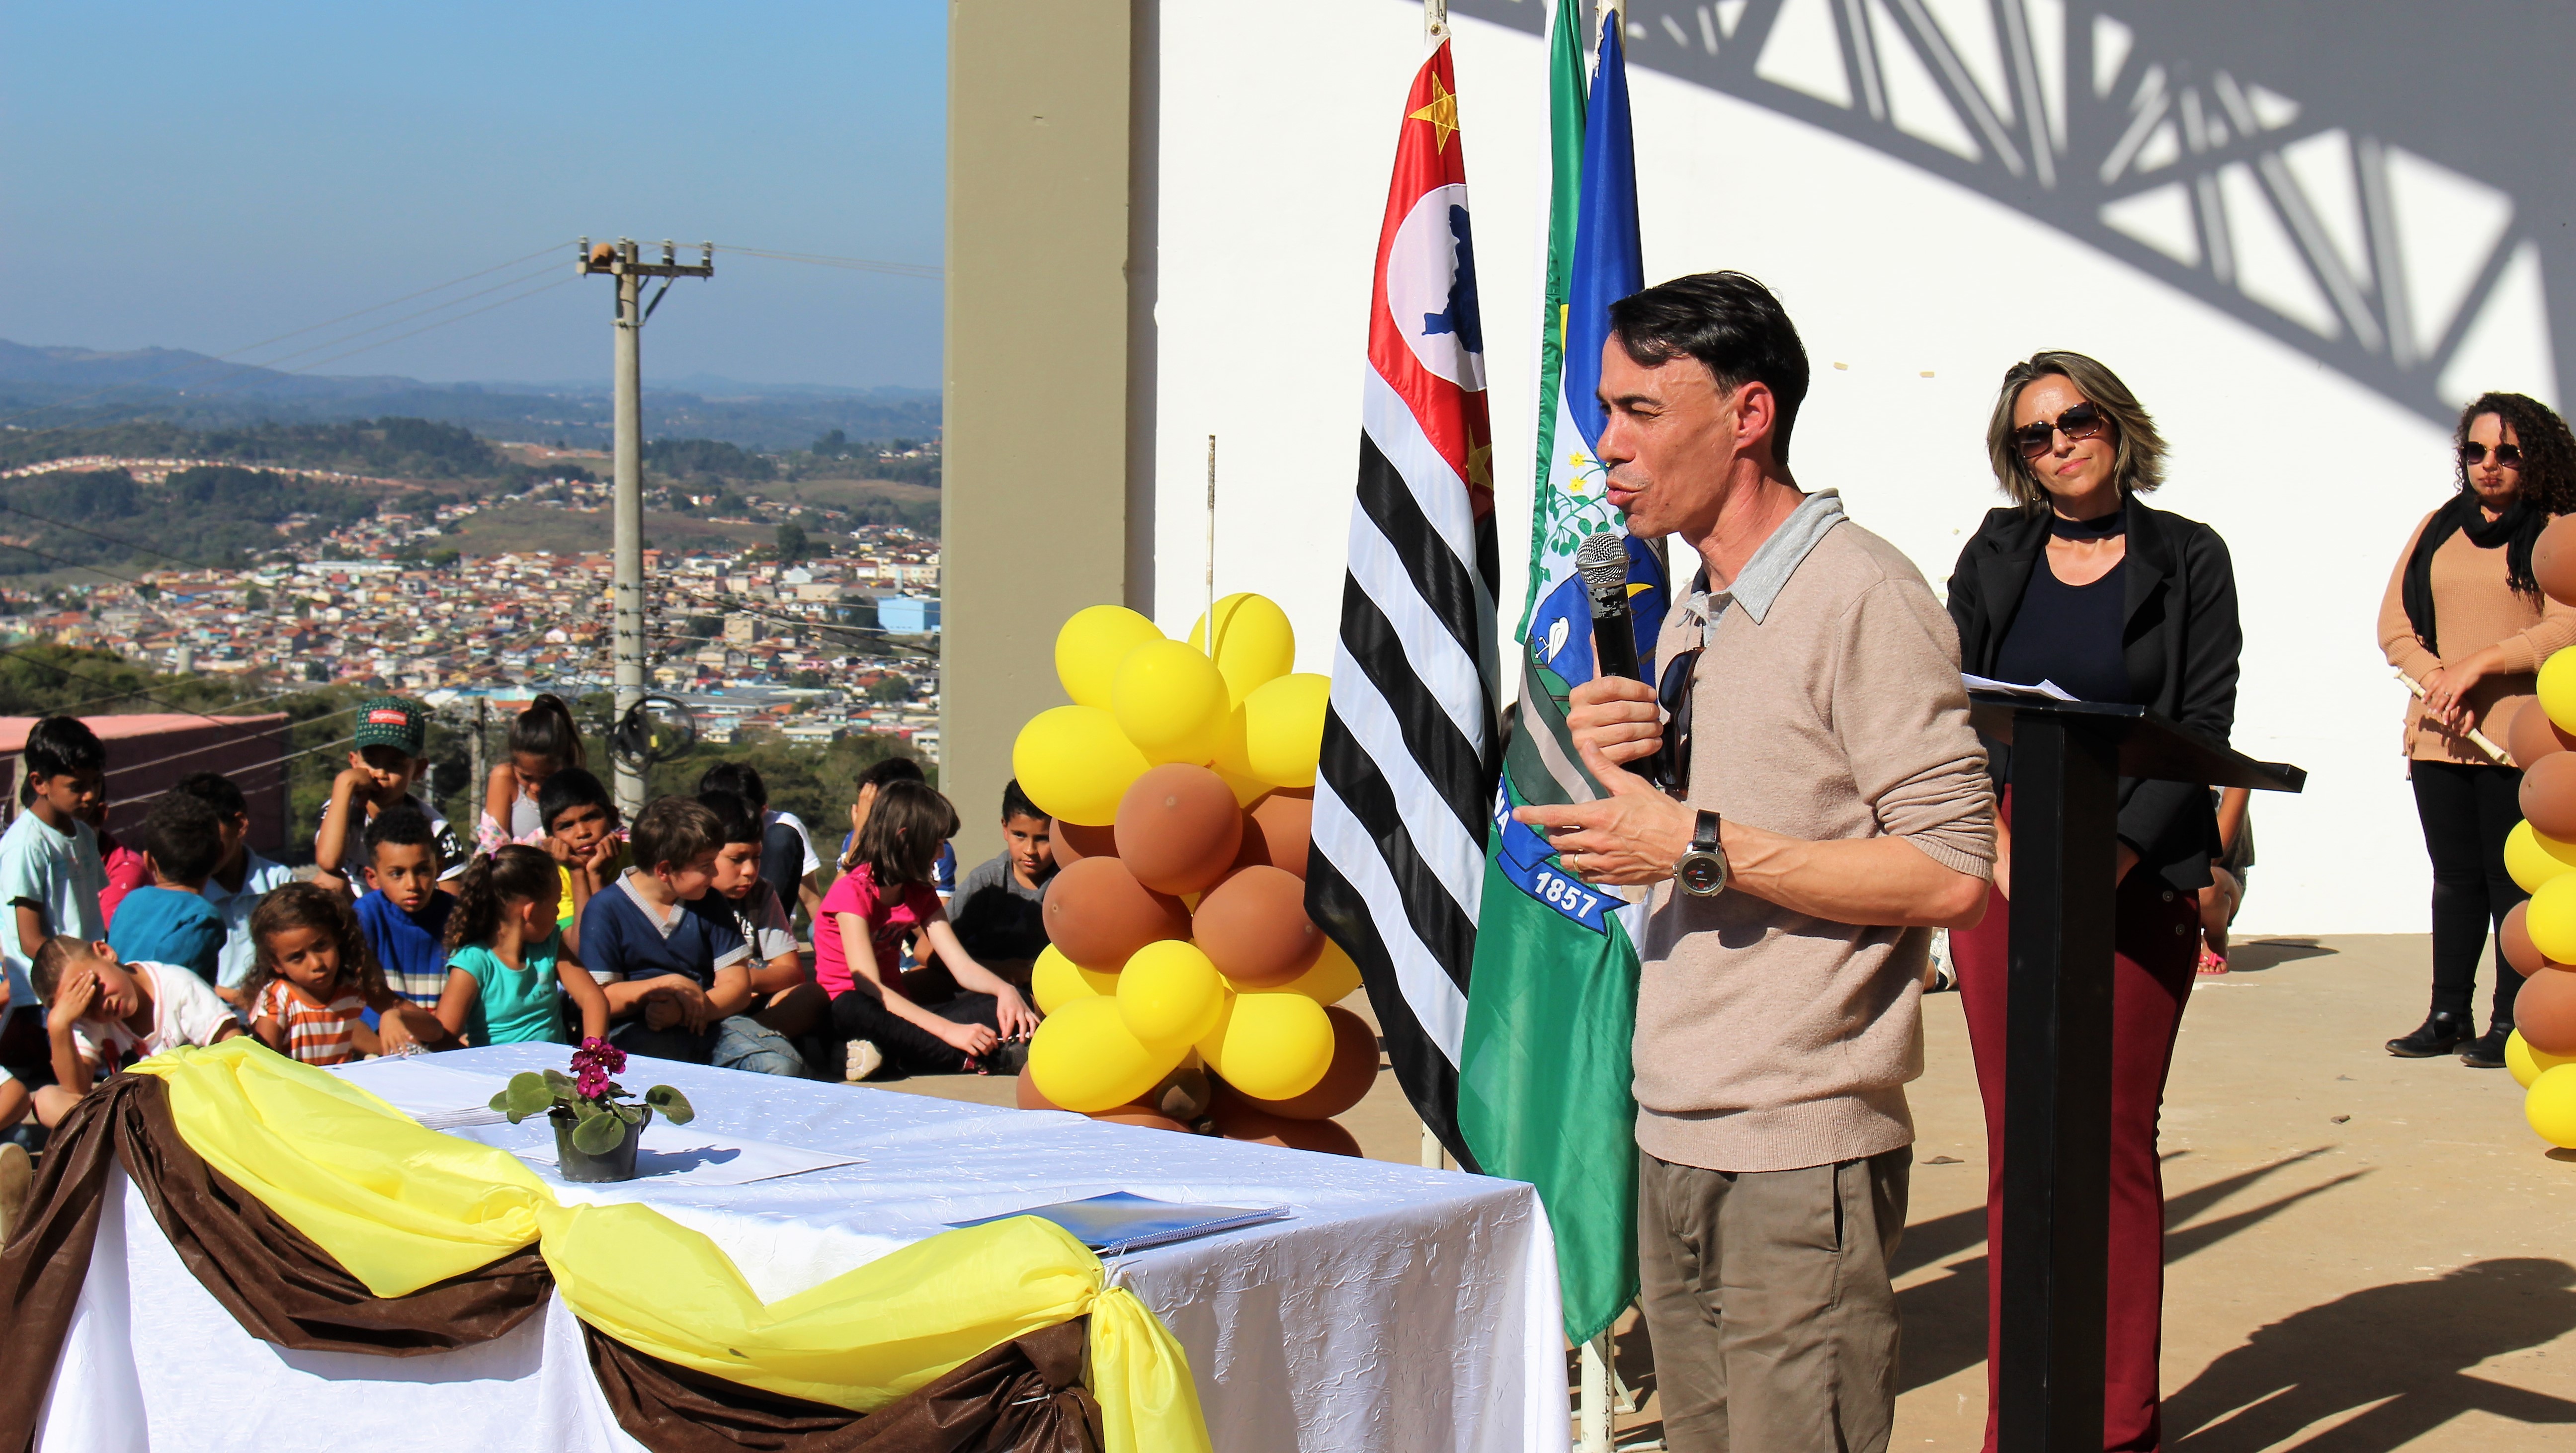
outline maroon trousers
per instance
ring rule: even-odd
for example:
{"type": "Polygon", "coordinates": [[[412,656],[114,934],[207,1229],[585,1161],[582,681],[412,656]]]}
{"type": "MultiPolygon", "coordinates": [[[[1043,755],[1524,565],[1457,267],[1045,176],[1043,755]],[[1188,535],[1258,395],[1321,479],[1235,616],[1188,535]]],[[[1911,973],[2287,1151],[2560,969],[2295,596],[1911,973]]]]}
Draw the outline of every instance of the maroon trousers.
{"type": "MultiPolygon", "coordinates": [[[[2160,1103],[2182,1012],[2193,983],[2199,945],[2197,896],[2170,887],[2144,868],[2125,879],[2116,897],[2104,1426],[2104,1448],[2112,1453],[2153,1453],[2161,1442],[2159,1369],[2163,1286],[2164,1205],[2157,1137],[2160,1103]]],[[[1985,1448],[1993,1453],[1998,1423],[1995,1353],[2000,1325],[2000,1299],[2009,905],[1990,890],[1987,915],[1977,929],[1950,934],[1986,1120],[1989,1150],[1988,1254],[1989,1404],[1985,1448]]],[[[2009,793],[2001,814],[2010,821],[2009,793]]]]}

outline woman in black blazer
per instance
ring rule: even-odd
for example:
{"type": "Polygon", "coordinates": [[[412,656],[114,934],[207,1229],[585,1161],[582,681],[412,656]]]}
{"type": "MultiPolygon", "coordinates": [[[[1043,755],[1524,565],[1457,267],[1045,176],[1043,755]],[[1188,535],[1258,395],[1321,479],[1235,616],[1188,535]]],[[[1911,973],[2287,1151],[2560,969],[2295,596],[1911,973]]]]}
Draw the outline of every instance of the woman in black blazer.
{"type": "MultiPolygon", "coordinates": [[[[2016,504],[1991,511],[1961,554],[1947,594],[1966,672],[1999,680],[2053,683],[2082,699],[2138,703],[2223,743],[2232,728],[2241,641],[2229,551],[2209,526],[2146,506],[2138,497],[2160,484],[2164,446],[2150,418],[2112,371],[2082,354],[2046,351],[2008,369],[1989,427],[1989,453],[1999,483],[2016,504]]],[[[2111,1198],[2104,1449],[2157,1448],[2164,1208],[2155,1132],[2165,1078],[2200,947],[2198,897],[2221,845],[2208,791],[2197,785],[2122,779],[2119,795],[2112,1069],[2111,1198]]],[[[2009,957],[2010,795],[2004,794],[1993,897],[1979,927],[1950,934],[1989,1129],[1990,1392],[2000,1259],[2006,975],[2009,957]]],[[[1999,792],[2009,781],[2009,749],[1987,743],[1999,792]]],[[[1994,1399],[1990,1397],[1987,1447],[1995,1445],[1994,1399]]]]}

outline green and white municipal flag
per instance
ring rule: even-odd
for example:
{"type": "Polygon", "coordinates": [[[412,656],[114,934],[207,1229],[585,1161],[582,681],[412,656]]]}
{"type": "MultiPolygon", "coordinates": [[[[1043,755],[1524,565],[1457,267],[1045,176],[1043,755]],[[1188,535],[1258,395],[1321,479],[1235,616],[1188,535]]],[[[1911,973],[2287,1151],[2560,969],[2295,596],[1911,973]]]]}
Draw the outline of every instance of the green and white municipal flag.
{"type": "Polygon", "coordinates": [[[1570,1340],[1587,1341],[1614,1322],[1638,1292],[1632,1046],[1642,913],[1610,890],[1587,885],[1566,872],[1544,837],[1510,817],[1513,807],[1589,801],[1605,795],[1577,757],[1565,720],[1569,683],[1525,652],[1518,716],[1507,752],[1487,864],[1460,1070],[1457,1112],[1462,1132],[1486,1173],[1531,1182],[1546,1207],[1556,1243],[1564,1328],[1570,1340]]]}
{"type": "Polygon", "coordinates": [[[1546,230],[1532,524],[1526,606],[1516,635],[1527,641],[1538,603],[1571,574],[1580,541],[1595,532],[1621,530],[1620,517],[1605,498],[1605,472],[1592,451],[1606,417],[1596,396],[1600,351],[1607,334],[1607,304],[1643,288],[1642,254],[1624,54],[1614,11],[1587,44],[1589,0],[1557,0],[1550,13],[1548,44],[1551,182],[1546,230]]]}
{"type": "MultiPolygon", "coordinates": [[[[1585,0],[1559,0],[1551,24],[1552,197],[1530,598],[1522,623],[1521,688],[1489,836],[1459,1067],[1458,1124],[1482,1171],[1533,1183],[1546,1207],[1556,1241],[1565,1332],[1579,1342],[1603,1332],[1637,1295],[1635,1159],[1631,1061],[1642,911],[1569,875],[1541,835],[1510,820],[1511,808],[1594,800],[1604,794],[1578,759],[1565,722],[1567,691],[1595,673],[1590,609],[1574,558],[1587,535],[1624,532],[1592,449],[1606,420],[1596,392],[1610,303],[1642,288],[1633,151],[1617,11],[1607,16],[1592,47],[1583,47],[1585,0]],[[1598,60],[1587,96],[1585,49],[1598,60]]],[[[1640,662],[1650,664],[1669,595],[1661,558],[1629,539],[1629,587],[1640,662]]]]}

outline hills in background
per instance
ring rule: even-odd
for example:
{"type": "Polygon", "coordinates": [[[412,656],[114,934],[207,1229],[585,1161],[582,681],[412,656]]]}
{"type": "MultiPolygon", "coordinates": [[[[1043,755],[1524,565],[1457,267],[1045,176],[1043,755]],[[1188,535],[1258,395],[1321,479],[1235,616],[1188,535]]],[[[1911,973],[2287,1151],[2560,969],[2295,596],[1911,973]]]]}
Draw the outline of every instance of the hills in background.
{"type": "MultiPolygon", "coordinates": [[[[452,424],[487,438],[604,449],[609,441],[612,399],[605,383],[483,382],[439,384],[393,375],[351,377],[298,374],[226,362],[191,351],[155,348],[117,352],[70,347],[37,347],[0,340],[0,423],[12,430],[93,429],[136,422],[208,431],[257,423],[324,423],[398,416],[452,424]]],[[[885,387],[864,390],[805,384],[765,385],[700,373],[645,380],[644,421],[647,438],[707,438],[761,451],[801,449],[837,429],[852,441],[935,437],[940,422],[940,394],[932,389],[885,387]]]]}

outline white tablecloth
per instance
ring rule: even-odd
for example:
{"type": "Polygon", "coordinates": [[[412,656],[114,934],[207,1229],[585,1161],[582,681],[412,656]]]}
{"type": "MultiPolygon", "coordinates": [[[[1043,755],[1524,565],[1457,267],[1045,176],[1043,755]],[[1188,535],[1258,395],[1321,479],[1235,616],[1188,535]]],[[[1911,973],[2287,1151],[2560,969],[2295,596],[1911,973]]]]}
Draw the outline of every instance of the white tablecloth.
{"type": "MultiPolygon", "coordinates": [[[[1291,1205],[1291,1219],[1132,1255],[1111,1266],[1184,1344],[1217,1450],[1557,1452],[1569,1436],[1553,1245],[1535,1192],[1520,1183],[871,1090],[750,1075],[637,1058],[620,1080],[633,1089],[669,1082],[691,1097],[704,1130],[857,1155],[863,1163],[737,1186],[623,1185],[560,1188],[564,1200],[641,1200],[716,1240],[764,1299],[776,1300],[966,1219],[1117,1190],[1182,1202],[1291,1205]]],[[[39,1435],[45,1453],[167,1448],[316,1449],[633,1450],[595,1386],[575,1323],[558,1299],[507,1337],[456,1352],[403,1359],[288,1351],[251,1338],[187,1271],[120,1170],[39,1435]]],[[[434,1056],[435,1067],[495,1075],[562,1064],[560,1047],[504,1046],[434,1056]]],[[[543,1130],[532,1125],[459,1131],[499,1145],[543,1130]]]]}

